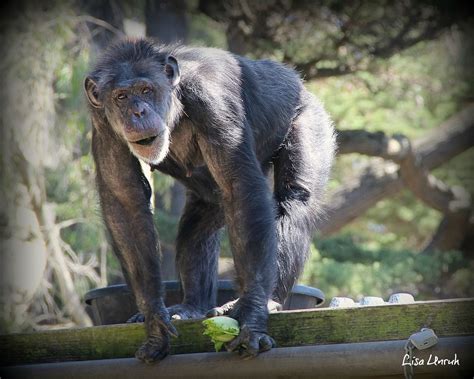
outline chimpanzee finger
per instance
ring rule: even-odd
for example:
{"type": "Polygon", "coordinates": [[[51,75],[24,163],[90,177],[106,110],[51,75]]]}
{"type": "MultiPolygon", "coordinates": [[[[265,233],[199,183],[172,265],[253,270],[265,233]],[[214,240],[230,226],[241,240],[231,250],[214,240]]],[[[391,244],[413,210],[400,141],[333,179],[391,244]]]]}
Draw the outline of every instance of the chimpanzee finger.
{"type": "Polygon", "coordinates": [[[136,358],[146,363],[152,363],[161,360],[166,357],[169,353],[169,348],[165,342],[163,345],[154,342],[148,339],[143,345],[139,347],[135,354],[136,358]]]}
{"type": "Polygon", "coordinates": [[[236,350],[239,346],[243,345],[248,346],[250,339],[251,332],[248,326],[244,326],[237,337],[225,345],[228,352],[236,350]]]}
{"type": "Polygon", "coordinates": [[[130,317],[126,322],[129,323],[141,323],[145,321],[145,317],[144,317],[143,313],[136,313],[136,314],[130,317]]]}
{"type": "Polygon", "coordinates": [[[177,330],[174,325],[173,325],[171,321],[165,321],[167,322],[163,322],[167,332],[172,336],[174,337],[178,337],[179,335],[178,331],[177,330]]]}
{"type": "Polygon", "coordinates": [[[254,357],[258,355],[260,349],[259,348],[259,342],[260,338],[259,334],[250,335],[249,341],[247,343],[245,347],[245,354],[242,356],[246,359],[254,357]]]}
{"type": "Polygon", "coordinates": [[[228,302],[219,307],[215,307],[206,312],[206,317],[210,318],[211,317],[222,316],[227,315],[233,310],[236,303],[237,303],[238,299],[236,299],[228,302]]]}
{"type": "Polygon", "coordinates": [[[264,352],[269,350],[276,346],[276,345],[275,341],[271,337],[267,335],[263,335],[260,339],[259,342],[260,348],[260,352],[264,352]]]}
{"type": "Polygon", "coordinates": [[[230,351],[238,350],[240,356],[245,359],[249,359],[255,357],[261,352],[265,352],[276,346],[276,344],[272,338],[265,333],[253,332],[246,326],[244,326],[241,331],[238,337],[226,345],[227,350],[230,351]]]}
{"type": "Polygon", "coordinates": [[[235,350],[241,346],[242,340],[241,336],[239,335],[234,339],[226,344],[225,345],[226,350],[229,352],[231,352],[235,350]]]}

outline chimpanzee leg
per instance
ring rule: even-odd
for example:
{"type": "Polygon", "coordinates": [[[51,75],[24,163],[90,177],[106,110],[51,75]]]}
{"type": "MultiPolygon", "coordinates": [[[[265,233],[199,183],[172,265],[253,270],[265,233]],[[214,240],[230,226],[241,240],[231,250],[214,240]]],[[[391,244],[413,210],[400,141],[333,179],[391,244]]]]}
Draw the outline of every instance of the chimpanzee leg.
{"type": "Polygon", "coordinates": [[[320,103],[310,96],[306,106],[294,121],[290,131],[274,162],[274,194],[277,204],[278,263],[278,275],[277,284],[273,297],[276,302],[283,303],[301,273],[309,251],[312,235],[314,231],[316,222],[321,215],[324,192],[329,176],[335,148],[335,138],[330,119],[323,109],[320,103]]]}
{"type": "MultiPolygon", "coordinates": [[[[335,150],[335,136],[331,121],[319,102],[309,95],[305,106],[293,123],[290,131],[274,160],[274,195],[277,207],[277,234],[278,240],[277,263],[277,285],[268,306],[270,312],[280,309],[279,305],[285,301],[302,270],[307,257],[316,222],[323,212],[322,205],[325,187],[329,178],[330,170],[335,150]]],[[[234,301],[208,311],[207,316],[211,317],[219,315],[232,314],[236,302],[234,301]]]]}
{"type": "Polygon", "coordinates": [[[168,308],[170,315],[174,318],[182,319],[203,317],[205,311],[216,305],[217,287],[217,267],[219,251],[221,230],[224,225],[224,214],[219,205],[207,202],[199,198],[193,192],[188,191],[186,205],[180,221],[177,242],[177,252],[176,261],[184,295],[182,303],[168,308]]]}

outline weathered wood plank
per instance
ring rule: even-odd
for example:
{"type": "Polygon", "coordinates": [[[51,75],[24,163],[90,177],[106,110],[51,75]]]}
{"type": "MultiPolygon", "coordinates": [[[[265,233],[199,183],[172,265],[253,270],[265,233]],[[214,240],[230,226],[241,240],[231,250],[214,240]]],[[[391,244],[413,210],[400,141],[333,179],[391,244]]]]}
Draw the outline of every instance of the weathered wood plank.
{"type": "MultiPolygon", "coordinates": [[[[439,337],[474,335],[474,299],[453,299],[455,300],[420,302],[403,305],[391,305],[343,309],[320,309],[282,312],[270,315],[269,331],[280,347],[393,340],[406,339],[412,333],[425,326],[433,328],[439,337]]],[[[143,324],[123,324],[118,325],[48,331],[0,336],[0,364],[7,365],[29,363],[103,359],[131,357],[145,337],[143,324]]],[[[172,354],[177,354],[213,351],[213,347],[207,337],[202,335],[203,327],[199,320],[184,320],[174,322],[181,336],[172,340],[172,354]]]]}
{"type": "MultiPolygon", "coordinates": [[[[274,349],[253,359],[243,360],[236,354],[222,353],[174,354],[156,365],[146,365],[133,358],[107,359],[88,361],[60,362],[4,367],[0,367],[0,376],[10,379],[22,378],[47,379],[85,379],[98,378],[103,379],[136,378],[144,379],[167,378],[189,379],[208,378],[245,379],[250,378],[283,379],[298,379],[355,378],[403,378],[404,340],[365,342],[354,343],[290,347],[274,349]]],[[[433,348],[416,352],[416,357],[425,363],[414,368],[415,378],[471,378],[474,371],[474,361],[471,356],[474,349],[474,337],[442,337],[433,348]],[[457,360],[460,364],[442,365],[427,364],[435,361],[435,356],[441,359],[457,360]]]]}
{"type": "MultiPolygon", "coordinates": [[[[241,379],[255,378],[274,379],[298,379],[355,378],[402,378],[405,340],[387,341],[278,348],[249,360],[242,360],[237,354],[223,353],[202,353],[173,355],[156,365],[146,365],[133,358],[47,363],[4,367],[0,367],[0,376],[10,379],[22,379],[26,378],[43,379],[90,379],[94,378],[107,379],[137,378],[144,379],[169,378],[189,379],[210,378],[241,379]]],[[[474,371],[474,361],[471,356],[474,349],[474,337],[444,337],[432,348],[414,353],[418,359],[424,359],[424,364],[414,368],[415,378],[471,378],[474,371]],[[426,364],[433,361],[435,356],[441,359],[457,359],[459,365],[440,365],[426,364]]]]}

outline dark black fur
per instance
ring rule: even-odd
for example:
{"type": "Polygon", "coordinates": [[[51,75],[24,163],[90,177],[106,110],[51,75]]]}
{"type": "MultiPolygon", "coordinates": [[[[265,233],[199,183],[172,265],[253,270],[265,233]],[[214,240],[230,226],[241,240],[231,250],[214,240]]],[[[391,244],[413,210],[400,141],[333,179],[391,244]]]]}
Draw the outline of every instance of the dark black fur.
{"type": "Polygon", "coordinates": [[[158,46],[146,40],[120,42],[106,52],[86,81],[86,90],[90,99],[93,123],[93,152],[97,167],[98,185],[105,221],[128,282],[145,317],[149,339],[137,354],[143,360],[161,359],[168,352],[169,313],[180,318],[201,317],[216,304],[217,262],[221,229],[227,224],[234,258],[240,296],[238,301],[214,310],[214,314],[227,313],[239,320],[243,332],[227,347],[252,355],[272,347],[274,341],[267,335],[268,301],[282,303],[301,272],[308,252],[315,221],[321,213],[321,201],[333,158],[335,144],[332,124],[321,104],[306,90],[296,72],[273,61],[254,61],[216,49],[158,46]],[[177,263],[184,292],[183,303],[166,310],[162,301],[157,237],[149,208],[150,190],[136,157],[144,159],[154,168],[179,180],[187,187],[187,202],[180,222],[177,244],[177,263]],[[132,85],[126,99],[120,100],[112,96],[112,89],[132,85]],[[146,93],[142,84],[134,84],[139,78],[147,78],[153,85],[153,94],[146,93]],[[270,189],[267,178],[273,165],[275,189],[270,189]]]}

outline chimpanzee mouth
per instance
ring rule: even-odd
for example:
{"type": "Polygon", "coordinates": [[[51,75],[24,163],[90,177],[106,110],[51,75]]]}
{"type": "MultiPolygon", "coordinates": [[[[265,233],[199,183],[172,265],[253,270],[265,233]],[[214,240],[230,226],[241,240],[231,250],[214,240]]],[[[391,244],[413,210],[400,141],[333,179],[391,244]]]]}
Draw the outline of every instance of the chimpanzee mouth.
{"type": "Polygon", "coordinates": [[[149,137],[141,140],[135,141],[132,143],[138,144],[143,146],[147,146],[152,144],[158,136],[159,135],[154,135],[156,136],[149,137]]]}

